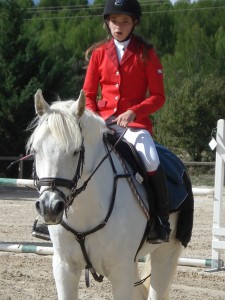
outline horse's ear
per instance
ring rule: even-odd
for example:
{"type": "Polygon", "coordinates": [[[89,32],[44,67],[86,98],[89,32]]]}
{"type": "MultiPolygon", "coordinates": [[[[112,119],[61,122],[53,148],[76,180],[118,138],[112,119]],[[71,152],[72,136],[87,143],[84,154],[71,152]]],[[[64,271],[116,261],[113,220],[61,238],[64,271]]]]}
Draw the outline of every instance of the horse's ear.
{"type": "Polygon", "coordinates": [[[35,95],[35,110],[38,115],[41,116],[50,109],[50,107],[46,101],[45,100],[42,94],[42,91],[39,89],[38,89],[35,95]]]}
{"type": "Polygon", "coordinates": [[[81,117],[83,114],[85,110],[86,104],[86,99],[85,94],[83,90],[81,90],[79,97],[77,101],[78,101],[76,109],[76,115],[79,117],[81,117]]]}

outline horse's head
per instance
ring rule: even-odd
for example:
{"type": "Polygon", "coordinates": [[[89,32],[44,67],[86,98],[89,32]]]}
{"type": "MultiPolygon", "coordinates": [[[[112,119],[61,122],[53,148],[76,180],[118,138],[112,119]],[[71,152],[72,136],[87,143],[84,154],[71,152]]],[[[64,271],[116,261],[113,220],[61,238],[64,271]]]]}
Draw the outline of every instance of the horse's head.
{"type": "Polygon", "coordinates": [[[85,112],[85,96],[82,90],[77,101],[70,100],[66,101],[60,101],[54,102],[50,107],[44,99],[40,89],[35,95],[35,108],[37,115],[35,125],[36,127],[27,144],[27,149],[34,154],[34,177],[40,196],[36,203],[36,208],[38,212],[44,219],[47,224],[56,224],[60,223],[64,211],[67,205],[71,190],[81,176],[84,159],[84,151],[83,138],[81,130],[80,120],[85,112]]]}

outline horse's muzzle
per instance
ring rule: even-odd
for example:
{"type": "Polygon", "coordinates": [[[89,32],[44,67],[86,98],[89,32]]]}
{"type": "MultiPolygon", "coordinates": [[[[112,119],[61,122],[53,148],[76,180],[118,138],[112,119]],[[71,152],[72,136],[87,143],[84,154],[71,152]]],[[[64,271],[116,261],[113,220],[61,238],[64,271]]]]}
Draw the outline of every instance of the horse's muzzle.
{"type": "Polygon", "coordinates": [[[45,191],[39,198],[36,202],[35,206],[38,213],[42,216],[44,220],[47,225],[55,225],[60,223],[61,222],[65,207],[65,203],[63,199],[56,193],[48,191],[45,191]]]}

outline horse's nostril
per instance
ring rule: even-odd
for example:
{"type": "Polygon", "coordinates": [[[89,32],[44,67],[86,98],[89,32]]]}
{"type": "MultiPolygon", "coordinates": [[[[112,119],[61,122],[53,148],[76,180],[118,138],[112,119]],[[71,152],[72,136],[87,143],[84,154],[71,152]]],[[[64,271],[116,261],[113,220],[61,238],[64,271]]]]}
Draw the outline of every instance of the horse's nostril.
{"type": "Polygon", "coordinates": [[[41,211],[40,206],[40,201],[36,201],[35,206],[37,211],[40,212],[41,211]]]}
{"type": "Polygon", "coordinates": [[[63,201],[59,201],[55,204],[54,208],[54,212],[57,214],[61,213],[64,209],[65,207],[65,205],[63,201]]]}

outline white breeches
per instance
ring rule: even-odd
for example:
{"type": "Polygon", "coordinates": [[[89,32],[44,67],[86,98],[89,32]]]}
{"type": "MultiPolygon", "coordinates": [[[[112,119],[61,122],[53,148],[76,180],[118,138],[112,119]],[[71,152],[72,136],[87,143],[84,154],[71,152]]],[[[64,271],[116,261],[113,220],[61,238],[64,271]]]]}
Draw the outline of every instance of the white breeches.
{"type": "MultiPolygon", "coordinates": [[[[151,172],[156,171],[159,165],[160,164],[158,155],[153,139],[151,135],[148,130],[137,128],[128,128],[124,136],[125,139],[129,142],[134,145],[140,156],[145,166],[146,170],[146,172],[151,172]]],[[[121,135],[124,131],[126,129],[117,125],[112,125],[111,128],[115,129],[118,134],[121,135]]]]}

